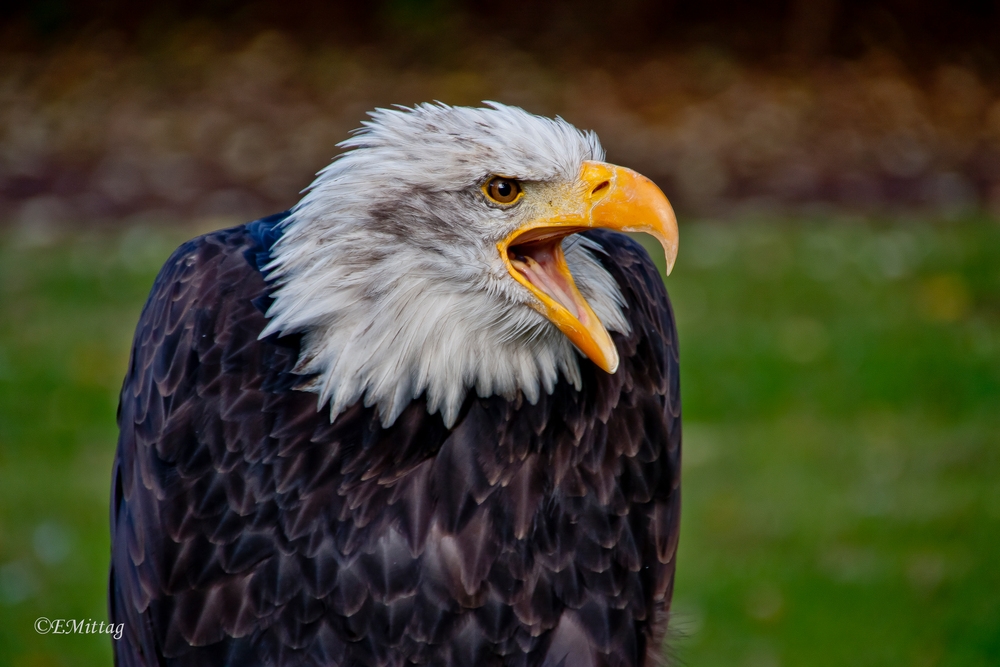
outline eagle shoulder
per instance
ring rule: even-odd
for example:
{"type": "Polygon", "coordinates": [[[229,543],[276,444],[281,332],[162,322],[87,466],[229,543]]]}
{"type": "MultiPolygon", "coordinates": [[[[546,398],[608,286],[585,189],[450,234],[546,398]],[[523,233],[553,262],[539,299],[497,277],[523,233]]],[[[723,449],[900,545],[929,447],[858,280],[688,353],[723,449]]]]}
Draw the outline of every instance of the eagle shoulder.
{"type": "Polygon", "coordinates": [[[606,253],[597,257],[620,285],[626,304],[626,313],[631,329],[628,335],[613,334],[623,362],[616,374],[633,402],[650,401],[658,404],[662,421],[646,417],[640,435],[634,431],[620,436],[623,443],[630,443],[635,455],[621,458],[625,472],[619,479],[623,492],[635,501],[634,510],[642,512],[647,519],[649,548],[643,559],[651,575],[645,583],[651,588],[654,617],[650,619],[646,665],[661,664],[662,641],[667,629],[674,578],[680,524],[681,412],[679,345],[674,312],[660,273],[647,252],[639,243],[623,234],[605,230],[593,230],[584,234],[599,244],[606,253]],[[655,441],[655,460],[650,462],[637,443],[643,439],[655,441]],[[642,502],[648,489],[648,502],[642,502]]]}
{"type": "MultiPolygon", "coordinates": [[[[121,393],[118,415],[120,434],[113,471],[111,508],[112,552],[109,593],[110,617],[125,624],[125,637],[116,646],[116,661],[123,665],[160,664],[158,656],[179,657],[199,645],[213,644],[248,632],[265,618],[263,599],[238,605],[252,582],[249,574],[276,558],[279,546],[261,538],[268,534],[267,515],[276,513],[273,483],[231,472],[267,456],[268,434],[279,426],[267,411],[270,394],[290,389],[299,379],[292,372],[299,350],[294,336],[260,345],[257,338],[264,325],[267,285],[255,262],[264,250],[258,236],[281,217],[274,216],[255,228],[246,225],[201,236],[180,246],[162,267],[140,316],[121,393]]],[[[300,414],[315,413],[315,401],[303,400],[299,406],[300,414]]]]}

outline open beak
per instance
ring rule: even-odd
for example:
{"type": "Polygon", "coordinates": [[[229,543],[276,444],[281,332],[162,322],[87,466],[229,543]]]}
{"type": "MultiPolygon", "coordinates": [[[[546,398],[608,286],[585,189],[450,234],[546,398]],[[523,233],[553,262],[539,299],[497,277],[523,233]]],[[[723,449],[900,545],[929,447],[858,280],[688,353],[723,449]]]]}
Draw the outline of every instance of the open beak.
{"type": "Polygon", "coordinates": [[[626,232],[643,232],[653,236],[663,245],[668,275],[672,269],[678,250],[678,233],[675,215],[666,197],[651,180],[629,169],[601,162],[588,161],[583,164],[580,177],[583,187],[581,195],[555,204],[548,215],[529,221],[498,244],[498,249],[512,276],[538,299],[532,306],[557,326],[583,354],[608,373],[615,373],[619,363],[618,353],[607,331],[577,288],[565,260],[561,242],[567,235],[593,228],[604,228],[626,232]]]}

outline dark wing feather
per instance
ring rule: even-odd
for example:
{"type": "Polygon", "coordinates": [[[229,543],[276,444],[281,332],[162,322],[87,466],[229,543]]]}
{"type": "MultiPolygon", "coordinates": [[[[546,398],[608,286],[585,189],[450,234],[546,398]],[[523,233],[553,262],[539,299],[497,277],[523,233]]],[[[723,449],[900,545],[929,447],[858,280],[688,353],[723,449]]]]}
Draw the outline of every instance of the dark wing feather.
{"type": "Polygon", "coordinates": [[[633,332],[615,338],[623,361],[614,376],[582,361],[583,391],[562,384],[536,404],[470,396],[451,431],[417,399],[389,429],[382,428],[374,410],[355,404],[331,423],[313,394],[294,389],[303,379],[292,372],[300,353],[298,336],[258,340],[269,299],[263,272],[281,215],[189,241],[172,256],[158,278],[139,322],[119,410],[120,440],[113,473],[110,614],[126,631],[114,648],[118,665],[476,665],[639,665],[658,652],[672,585],[679,509],[680,414],[676,338],[670,306],[656,270],[640,247],[619,234],[590,233],[607,253],[599,257],[622,287],[633,332]]]}

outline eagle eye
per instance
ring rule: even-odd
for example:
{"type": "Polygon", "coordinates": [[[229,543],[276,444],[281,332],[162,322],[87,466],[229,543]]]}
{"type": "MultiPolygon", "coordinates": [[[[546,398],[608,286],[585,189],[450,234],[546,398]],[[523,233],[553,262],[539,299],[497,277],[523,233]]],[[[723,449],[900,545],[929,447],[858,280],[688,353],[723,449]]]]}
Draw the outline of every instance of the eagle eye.
{"type": "Polygon", "coordinates": [[[516,201],[520,196],[522,192],[521,186],[516,180],[504,177],[497,176],[490,179],[484,186],[484,191],[489,198],[494,201],[501,204],[510,204],[516,201]]]}

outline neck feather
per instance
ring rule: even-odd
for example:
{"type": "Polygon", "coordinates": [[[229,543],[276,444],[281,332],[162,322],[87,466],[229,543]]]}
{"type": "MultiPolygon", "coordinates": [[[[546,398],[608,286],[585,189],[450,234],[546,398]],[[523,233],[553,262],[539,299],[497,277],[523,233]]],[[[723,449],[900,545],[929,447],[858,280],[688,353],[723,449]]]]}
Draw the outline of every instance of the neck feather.
{"type": "MultiPolygon", "coordinates": [[[[329,402],[331,420],[358,400],[378,407],[383,425],[391,425],[409,402],[424,394],[430,413],[440,412],[447,427],[453,426],[468,391],[474,388],[479,396],[500,395],[512,400],[520,391],[531,404],[537,401],[541,392],[552,393],[561,373],[573,387],[580,388],[579,354],[566,337],[539,313],[487,286],[471,267],[457,267],[446,273],[433,255],[397,239],[379,239],[350,226],[312,218],[300,211],[287,219],[282,237],[274,246],[268,275],[276,280],[268,324],[261,335],[303,333],[303,344],[296,372],[315,377],[303,389],[317,393],[320,407],[329,402]]],[[[592,254],[603,251],[597,243],[575,235],[563,242],[567,262],[580,290],[609,331],[629,332],[620,288],[592,254]]]]}

